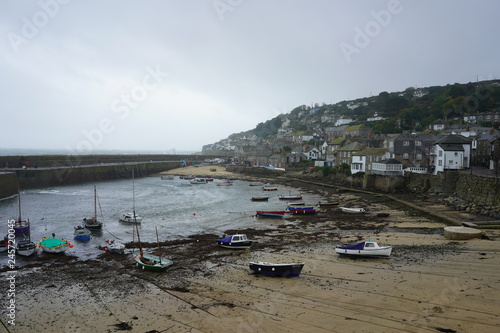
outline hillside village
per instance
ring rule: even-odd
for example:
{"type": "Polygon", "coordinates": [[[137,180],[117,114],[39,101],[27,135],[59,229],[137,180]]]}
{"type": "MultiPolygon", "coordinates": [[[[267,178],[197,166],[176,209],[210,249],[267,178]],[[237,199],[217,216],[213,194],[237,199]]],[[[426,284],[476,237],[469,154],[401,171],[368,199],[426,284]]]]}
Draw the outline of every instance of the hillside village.
{"type": "Polygon", "coordinates": [[[218,142],[203,147],[203,154],[217,153],[225,156],[234,164],[273,167],[298,170],[316,167],[329,167],[338,168],[352,174],[368,173],[390,175],[402,175],[405,171],[437,174],[445,170],[460,170],[476,166],[481,166],[497,172],[500,155],[500,80],[473,83],[448,85],[443,87],[409,88],[402,92],[387,93],[383,92],[377,96],[338,103],[297,107],[288,114],[282,114],[267,122],[258,124],[255,129],[242,133],[234,134],[218,142]]]}

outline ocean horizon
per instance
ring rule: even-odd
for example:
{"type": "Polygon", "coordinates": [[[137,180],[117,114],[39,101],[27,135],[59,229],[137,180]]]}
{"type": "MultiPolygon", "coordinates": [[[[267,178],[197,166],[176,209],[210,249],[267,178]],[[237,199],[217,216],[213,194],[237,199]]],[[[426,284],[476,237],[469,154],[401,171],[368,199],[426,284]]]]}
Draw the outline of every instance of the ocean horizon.
{"type": "Polygon", "coordinates": [[[174,155],[178,154],[183,155],[200,153],[196,151],[177,150],[173,149],[157,150],[115,149],[95,149],[90,152],[82,154],[75,154],[75,150],[63,149],[50,149],[42,148],[44,149],[30,148],[0,148],[0,156],[23,156],[46,155],[140,155],[157,154],[174,155]]]}

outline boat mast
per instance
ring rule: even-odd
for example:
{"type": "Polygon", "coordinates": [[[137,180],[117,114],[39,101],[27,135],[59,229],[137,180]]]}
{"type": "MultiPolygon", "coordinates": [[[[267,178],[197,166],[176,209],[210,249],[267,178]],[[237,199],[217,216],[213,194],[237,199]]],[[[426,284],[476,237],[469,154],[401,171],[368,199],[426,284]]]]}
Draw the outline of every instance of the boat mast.
{"type": "Polygon", "coordinates": [[[159,240],[158,235],[157,227],[155,227],[156,231],[156,235],[158,247],[158,255],[160,262],[161,265],[161,252],[159,240]]]}
{"type": "Polygon", "coordinates": [[[133,215],[134,221],[137,225],[136,217],[135,206],[135,192],[134,169],[132,169],[132,173],[133,187],[133,215]]]}
{"type": "Polygon", "coordinates": [[[97,216],[96,201],[96,195],[97,197],[96,191],[96,187],[94,184],[94,215],[93,217],[94,221],[97,221],[97,216]]]}
{"type": "Polygon", "coordinates": [[[22,220],[21,207],[21,200],[20,191],[18,187],[18,206],[19,214],[18,221],[20,222],[22,220]]]}
{"type": "Polygon", "coordinates": [[[135,223],[137,235],[138,236],[138,240],[140,252],[140,258],[141,260],[145,259],[143,257],[143,252],[142,245],[140,239],[138,227],[138,223],[137,222],[135,223]]]}

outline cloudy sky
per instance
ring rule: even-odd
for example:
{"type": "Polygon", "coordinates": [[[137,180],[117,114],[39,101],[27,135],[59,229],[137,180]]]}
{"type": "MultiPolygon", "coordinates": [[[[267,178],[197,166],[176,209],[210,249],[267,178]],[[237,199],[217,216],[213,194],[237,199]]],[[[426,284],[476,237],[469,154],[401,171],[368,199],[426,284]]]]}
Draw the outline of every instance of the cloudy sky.
{"type": "Polygon", "coordinates": [[[423,87],[498,78],[500,74],[500,36],[500,1],[424,0],[341,1],[337,0],[151,0],[147,1],[131,0],[39,0],[35,1],[1,0],[0,5],[0,90],[2,95],[0,148],[42,148],[65,149],[74,153],[85,153],[105,149],[119,149],[153,151],[200,151],[203,145],[215,142],[231,134],[252,129],[258,124],[303,104],[330,103],[376,95],[383,91],[401,91],[409,87],[423,87]]]}

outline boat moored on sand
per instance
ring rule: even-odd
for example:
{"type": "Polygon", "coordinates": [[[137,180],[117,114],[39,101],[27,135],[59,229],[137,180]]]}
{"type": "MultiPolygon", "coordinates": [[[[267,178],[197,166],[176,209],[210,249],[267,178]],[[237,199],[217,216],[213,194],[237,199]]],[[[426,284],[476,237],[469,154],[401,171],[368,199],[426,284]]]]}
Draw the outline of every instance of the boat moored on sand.
{"type": "Polygon", "coordinates": [[[217,244],[222,247],[226,248],[235,249],[249,249],[252,243],[252,241],[248,239],[246,235],[244,234],[236,234],[234,235],[228,236],[224,235],[223,238],[217,240],[217,244]]]}
{"type": "Polygon", "coordinates": [[[256,262],[250,262],[249,265],[250,269],[256,273],[256,274],[260,274],[269,276],[282,277],[297,277],[299,276],[304,265],[304,263],[289,263],[281,264],[258,261],[256,262]]]}
{"type": "Polygon", "coordinates": [[[354,214],[359,214],[364,213],[367,211],[363,208],[356,208],[340,207],[342,211],[342,212],[354,214]]]}
{"type": "Polygon", "coordinates": [[[361,242],[353,245],[347,246],[337,246],[334,250],[340,255],[361,256],[368,257],[389,257],[392,250],[392,246],[379,246],[377,242],[372,242],[369,237],[367,241],[361,242]]]}

